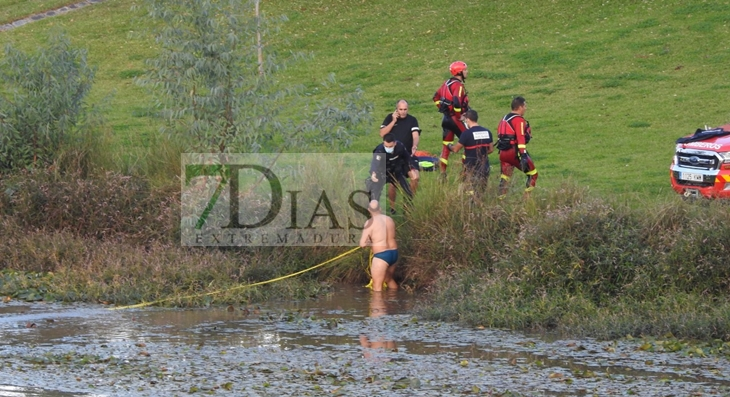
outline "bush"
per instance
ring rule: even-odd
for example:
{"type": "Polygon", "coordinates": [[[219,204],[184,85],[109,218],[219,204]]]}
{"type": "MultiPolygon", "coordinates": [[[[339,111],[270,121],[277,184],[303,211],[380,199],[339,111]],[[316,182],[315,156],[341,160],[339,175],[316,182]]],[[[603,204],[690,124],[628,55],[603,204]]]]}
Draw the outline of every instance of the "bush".
{"type": "Polygon", "coordinates": [[[0,98],[0,171],[25,168],[37,165],[50,165],[54,160],[59,149],[69,136],[86,117],[84,101],[91,88],[95,72],[87,63],[85,50],[73,48],[67,38],[62,33],[51,34],[49,48],[39,50],[36,54],[26,54],[10,46],[6,46],[5,57],[0,65],[0,73],[3,83],[0,98]]]}
{"type": "Polygon", "coordinates": [[[85,179],[76,174],[59,174],[45,170],[29,170],[0,180],[0,189],[4,198],[0,201],[0,213],[10,216],[21,226],[33,230],[46,230],[50,233],[57,231],[68,231],[78,236],[100,240],[106,239],[142,243],[153,241],[176,241],[179,237],[179,193],[173,187],[152,189],[145,179],[111,172],[85,179]]]}
{"type": "MultiPolygon", "coordinates": [[[[488,198],[460,205],[452,202],[454,186],[446,186],[439,196],[443,199],[410,223],[417,225],[440,225],[424,240],[412,239],[409,250],[432,261],[439,256],[445,261],[441,266],[433,265],[436,276],[430,283],[435,293],[420,312],[430,319],[457,320],[476,325],[522,329],[554,330],[573,335],[609,337],[644,334],[657,335],[672,333],[676,336],[705,339],[730,338],[730,322],[717,320],[716,315],[730,311],[730,300],[726,299],[730,271],[724,263],[729,255],[727,242],[730,237],[730,221],[724,204],[692,205],[680,200],[646,208],[634,208],[592,195],[570,186],[551,192],[534,192],[530,199],[498,202],[488,198]]],[[[407,270],[410,277],[419,278],[420,263],[407,270]]]]}

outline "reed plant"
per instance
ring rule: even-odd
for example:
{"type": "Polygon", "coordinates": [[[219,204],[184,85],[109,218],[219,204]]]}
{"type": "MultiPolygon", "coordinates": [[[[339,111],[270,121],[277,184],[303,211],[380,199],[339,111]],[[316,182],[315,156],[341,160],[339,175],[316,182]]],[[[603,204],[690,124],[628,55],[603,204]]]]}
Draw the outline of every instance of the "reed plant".
{"type": "Polygon", "coordinates": [[[287,279],[257,287],[248,285],[280,277],[309,266],[310,260],[323,260],[332,256],[331,252],[312,252],[301,249],[277,250],[266,248],[243,248],[229,249],[181,247],[179,243],[155,241],[142,245],[126,241],[119,235],[102,238],[85,238],[73,230],[31,229],[7,218],[2,221],[0,256],[0,295],[22,300],[34,300],[88,302],[122,305],[152,302],[162,306],[194,306],[231,304],[244,305],[284,297],[291,299],[305,299],[319,296],[327,292],[330,284],[318,282],[316,273],[287,279]]]}

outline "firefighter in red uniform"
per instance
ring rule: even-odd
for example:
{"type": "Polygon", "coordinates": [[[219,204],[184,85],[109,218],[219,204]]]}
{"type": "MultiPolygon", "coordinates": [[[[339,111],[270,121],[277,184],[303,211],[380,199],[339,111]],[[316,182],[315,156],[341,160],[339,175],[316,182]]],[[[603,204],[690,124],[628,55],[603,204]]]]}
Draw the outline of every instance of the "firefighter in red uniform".
{"type": "Polygon", "coordinates": [[[445,81],[439,89],[434,95],[433,99],[436,106],[443,115],[442,123],[443,133],[443,146],[440,161],[440,170],[442,175],[445,175],[450,152],[448,145],[453,142],[456,135],[457,139],[466,128],[465,124],[461,120],[463,113],[469,109],[468,97],[464,84],[468,73],[466,63],[460,61],[456,61],[451,64],[449,68],[452,77],[445,81]]]}
{"type": "Polygon", "coordinates": [[[527,176],[525,193],[530,193],[535,187],[538,174],[533,161],[526,150],[526,146],[531,138],[531,131],[529,123],[524,119],[524,115],[527,105],[523,97],[519,96],[514,98],[511,104],[512,111],[505,116],[500,122],[498,126],[498,141],[497,148],[500,152],[501,172],[501,177],[499,187],[500,198],[507,194],[508,186],[515,167],[524,172],[527,176]]]}

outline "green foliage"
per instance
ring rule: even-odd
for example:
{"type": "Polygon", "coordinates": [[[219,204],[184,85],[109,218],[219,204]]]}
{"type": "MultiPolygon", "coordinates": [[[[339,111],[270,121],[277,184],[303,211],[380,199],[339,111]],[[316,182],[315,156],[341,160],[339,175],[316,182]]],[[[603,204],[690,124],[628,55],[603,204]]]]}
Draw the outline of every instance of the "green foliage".
{"type": "Polygon", "coordinates": [[[536,221],[525,224],[517,238],[510,262],[523,264],[519,272],[524,283],[542,291],[563,290],[571,294],[584,293],[597,303],[617,295],[625,285],[634,280],[636,268],[647,263],[650,256],[642,242],[640,221],[626,210],[601,201],[588,199],[568,206],[545,210],[536,221]]]}
{"type": "Polygon", "coordinates": [[[730,227],[725,204],[716,202],[688,203],[679,199],[659,205],[632,207],[612,198],[598,198],[571,185],[519,201],[498,201],[488,196],[482,200],[459,206],[458,190],[448,185],[432,195],[444,198],[424,211],[416,208],[414,219],[404,225],[409,252],[417,252],[417,264],[406,263],[406,280],[424,277],[435,279],[429,283],[436,293],[421,312],[430,319],[453,320],[493,327],[552,330],[568,334],[610,338],[628,335],[661,335],[668,332],[687,338],[730,340],[730,323],[726,320],[730,302],[726,297],[730,273],[724,263],[729,254],[725,243],[729,237],[730,227]]]}
{"type": "Polygon", "coordinates": [[[20,169],[36,165],[47,165],[53,162],[59,149],[69,136],[84,120],[86,113],[84,102],[91,88],[95,72],[88,64],[86,50],[72,47],[69,39],[63,33],[55,33],[50,36],[48,47],[33,54],[27,54],[8,45],[5,51],[5,57],[0,65],[0,75],[3,81],[2,94],[0,98],[0,170],[20,169]]]}
{"type": "Polygon", "coordinates": [[[52,276],[48,274],[28,272],[7,271],[0,267],[0,296],[11,296],[14,298],[25,301],[39,301],[53,299],[49,291],[52,285],[52,276]]]}
{"type": "MultiPolygon", "coordinates": [[[[348,145],[361,124],[369,122],[370,104],[365,101],[361,90],[342,95],[333,100],[310,103],[301,86],[285,86],[276,81],[276,74],[293,61],[305,57],[304,53],[290,53],[290,58],[281,58],[267,47],[263,48],[269,36],[274,35],[285,18],[271,18],[253,13],[256,0],[248,2],[217,0],[192,1],[147,0],[147,16],[158,28],[154,35],[161,48],[159,55],[147,61],[148,72],[137,79],[138,83],[152,88],[157,95],[157,105],[174,132],[187,138],[191,150],[199,152],[251,152],[281,150],[289,148],[302,149],[305,143],[318,143],[348,145]],[[304,117],[286,114],[293,109],[303,109],[304,117]]],[[[322,86],[327,89],[341,89],[330,75],[330,81],[322,86]]]]}

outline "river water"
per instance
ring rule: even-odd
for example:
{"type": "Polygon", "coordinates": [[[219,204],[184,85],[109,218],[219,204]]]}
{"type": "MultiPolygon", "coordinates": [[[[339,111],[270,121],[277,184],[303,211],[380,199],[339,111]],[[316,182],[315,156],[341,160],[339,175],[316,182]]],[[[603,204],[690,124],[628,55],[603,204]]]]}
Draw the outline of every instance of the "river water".
{"type": "Polygon", "coordinates": [[[502,330],[466,328],[456,324],[421,321],[411,313],[419,297],[401,290],[394,294],[374,294],[362,287],[340,286],[329,296],[305,302],[280,302],[257,306],[224,307],[189,310],[157,309],[112,310],[101,305],[0,302],[0,396],[173,396],[194,394],[249,396],[360,396],[383,395],[424,396],[468,395],[513,396],[705,396],[730,395],[730,363],[723,357],[693,357],[686,353],[659,353],[640,350],[640,342],[557,339],[502,330]]]}

